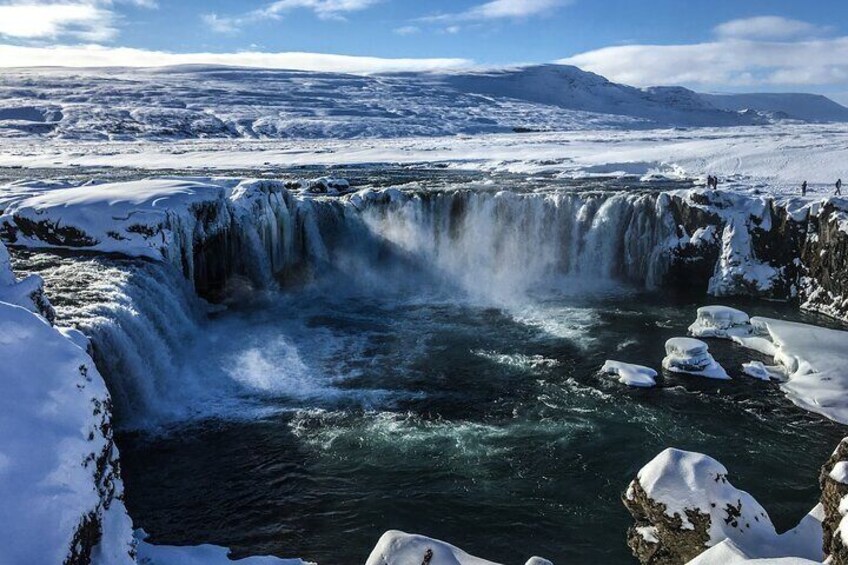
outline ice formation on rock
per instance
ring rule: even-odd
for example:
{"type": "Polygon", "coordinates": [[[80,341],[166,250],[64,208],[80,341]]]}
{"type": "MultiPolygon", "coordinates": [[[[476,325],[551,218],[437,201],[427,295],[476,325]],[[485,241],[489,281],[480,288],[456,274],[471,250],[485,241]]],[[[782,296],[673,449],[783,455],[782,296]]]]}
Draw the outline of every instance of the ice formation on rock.
{"type": "Polygon", "coordinates": [[[603,366],[601,372],[609,375],[613,375],[617,376],[620,383],[629,386],[639,388],[647,388],[654,387],[656,383],[655,379],[657,375],[656,371],[648,367],[611,360],[607,360],[603,366]]]}
{"type": "Polygon", "coordinates": [[[682,373],[715,379],[724,380],[730,379],[726,372],[715,360],[709,352],[709,346],[702,341],[690,338],[671,338],[665,343],[666,356],[663,360],[663,368],[671,372],[682,373]]]}
{"type": "Polygon", "coordinates": [[[727,338],[738,335],[745,336],[752,334],[749,317],[746,313],[730,307],[714,305],[697,308],[697,320],[689,328],[689,332],[692,336],[700,338],[709,337],[720,337],[727,338]]]}

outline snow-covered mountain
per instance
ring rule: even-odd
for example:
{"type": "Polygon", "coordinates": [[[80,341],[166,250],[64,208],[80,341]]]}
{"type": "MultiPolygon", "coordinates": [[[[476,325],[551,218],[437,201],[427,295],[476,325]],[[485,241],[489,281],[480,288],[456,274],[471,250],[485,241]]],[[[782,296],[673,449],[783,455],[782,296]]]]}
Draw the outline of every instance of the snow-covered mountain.
{"type": "Polygon", "coordinates": [[[761,97],[743,105],[740,97],[717,98],[676,87],[640,89],[611,82],[601,76],[568,66],[544,65],[489,71],[471,71],[448,73],[400,73],[364,76],[333,73],[199,66],[146,69],[11,69],[0,72],[0,137],[43,136],[71,139],[140,139],[226,137],[261,138],[337,138],[427,136],[519,131],[555,131],[607,128],[634,128],[748,125],[766,123],[779,111],[799,119],[819,121],[838,119],[848,121],[848,110],[824,98],[813,104],[806,99],[761,97]]]}

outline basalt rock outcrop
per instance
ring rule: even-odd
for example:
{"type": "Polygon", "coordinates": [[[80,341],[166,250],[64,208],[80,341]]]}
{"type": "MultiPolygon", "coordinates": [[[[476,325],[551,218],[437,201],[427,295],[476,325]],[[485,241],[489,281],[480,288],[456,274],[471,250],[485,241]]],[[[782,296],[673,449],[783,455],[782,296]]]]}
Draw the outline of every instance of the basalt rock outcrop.
{"type": "Polygon", "coordinates": [[[655,565],[677,565],[690,561],[712,546],[726,539],[737,540],[766,536],[776,536],[773,525],[764,509],[747,493],[737,489],[729,482],[727,470],[717,461],[705,455],[670,448],[661,453],[640,471],[623,496],[623,503],[636,522],[628,531],[628,545],[641,563],[655,565]]]}
{"type": "Polygon", "coordinates": [[[727,480],[726,470],[718,462],[704,455],[669,449],[660,454],[640,471],[623,496],[623,503],[636,521],[628,533],[628,544],[639,561],[646,565],[675,565],[687,563],[702,555],[705,563],[715,563],[729,555],[743,559],[792,557],[836,565],[848,565],[848,441],[845,437],[821,469],[819,480],[821,490],[820,504],[804,517],[796,528],[780,535],[776,533],[764,509],[749,495],[732,487],[727,480]]]}
{"type": "Polygon", "coordinates": [[[823,552],[830,557],[830,565],[848,565],[848,545],[842,532],[843,528],[848,528],[848,520],[844,519],[848,511],[848,457],[848,437],[837,446],[833,454],[822,467],[819,479],[821,490],[821,501],[824,511],[824,518],[822,522],[823,536],[823,552]]]}

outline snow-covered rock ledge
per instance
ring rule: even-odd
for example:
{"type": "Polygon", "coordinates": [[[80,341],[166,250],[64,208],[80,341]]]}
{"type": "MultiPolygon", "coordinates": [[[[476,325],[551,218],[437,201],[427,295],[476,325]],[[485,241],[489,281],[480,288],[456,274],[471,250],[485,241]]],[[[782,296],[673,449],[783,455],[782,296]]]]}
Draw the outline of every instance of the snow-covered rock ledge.
{"type": "Polygon", "coordinates": [[[341,181],[323,179],[318,183],[184,177],[180,178],[157,178],[125,182],[78,185],[50,182],[19,182],[0,188],[0,236],[9,244],[33,248],[54,248],[142,257],[173,263],[204,294],[221,288],[232,275],[242,275],[260,284],[299,259],[299,252],[307,253],[301,236],[310,218],[298,210],[298,203],[293,190],[316,192],[347,186],[341,181]]]}
{"type": "Polygon", "coordinates": [[[667,283],[703,289],[712,296],[748,296],[782,300],[798,300],[805,309],[818,311],[837,318],[848,320],[848,199],[828,198],[821,200],[696,189],[669,192],[669,210],[674,218],[676,232],[669,244],[671,256],[667,283]]]}

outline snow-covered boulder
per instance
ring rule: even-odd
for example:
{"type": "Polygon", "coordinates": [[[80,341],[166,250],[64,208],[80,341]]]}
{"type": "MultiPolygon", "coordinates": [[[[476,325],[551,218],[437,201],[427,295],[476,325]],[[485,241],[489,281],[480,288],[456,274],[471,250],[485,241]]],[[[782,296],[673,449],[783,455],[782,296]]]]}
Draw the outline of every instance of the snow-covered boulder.
{"type": "Polygon", "coordinates": [[[742,311],[725,306],[713,305],[698,308],[696,321],[689,328],[690,335],[700,338],[718,337],[725,338],[737,335],[749,335],[753,332],[748,314],[742,311]]]}
{"type": "Polygon", "coordinates": [[[690,338],[671,338],[665,343],[666,355],[663,361],[663,368],[672,372],[690,374],[715,379],[727,380],[730,378],[722,367],[717,363],[709,352],[708,345],[702,341],[690,338]]]}
{"type": "Polygon", "coordinates": [[[111,401],[103,380],[86,352],[39,316],[22,307],[0,302],[0,379],[3,391],[0,399],[0,563],[131,563],[134,544],[130,522],[122,501],[123,488],[118,469],[118,455],[113,443],[111,419],[111,401]]]}
{"type": "MultiPolygon", "coordinates": [[[[368,558],[366,565],[497,565],[497,563],[472,556],[456,547],[444,542],[419,535],[410,534],[393,530],[385,533],[380,539],[368,558]]],[[[524,565],[552,565],[550,561],[537,557],[531,557],[524,565]]]]}
{"type": "Polygon", "coordinates": [[[656,371],[648,367],[611,360],[607,360],[603,366],[600,372],[610,375],[617,376],[620,383],[629,386],[639,388],[648,388],[656,386],[656,371]]]}
{"type": "Polygon", "coordinates": [[[642,563],[661,564],[678,564],[687,562],[725,539],[742,540],[749,538],[772,539],[777,536],[767,512],[747,493],[736,488],[729,482],[727,469],[717,461],[705,455],[669,448],[661,453],[641,469],[626,491],[623,500],[635,521],[628,534],[628,542],[635,555],[642,563]]]}

